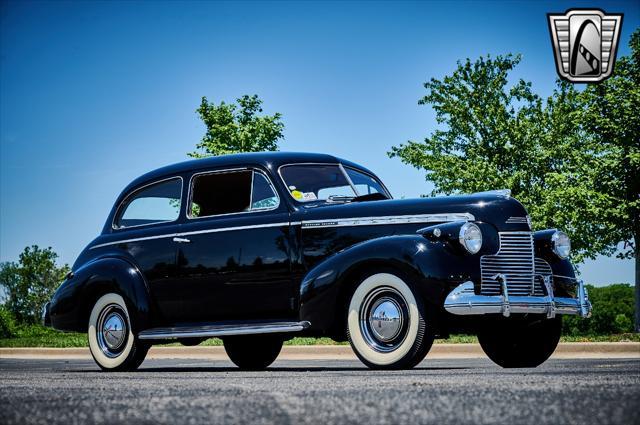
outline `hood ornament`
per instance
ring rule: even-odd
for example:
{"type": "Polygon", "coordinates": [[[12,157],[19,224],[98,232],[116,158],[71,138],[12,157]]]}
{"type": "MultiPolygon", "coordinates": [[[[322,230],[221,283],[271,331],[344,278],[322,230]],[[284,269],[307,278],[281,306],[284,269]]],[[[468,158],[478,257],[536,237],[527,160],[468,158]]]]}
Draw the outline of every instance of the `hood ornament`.
{"type": "Polygon", "coordinates": [[[495,195],[508,199],[511,195],[511,190],[509,189],[500,189],[496,190],[491,190],[487,191],[475,192],[474,195],[495,195]]]}

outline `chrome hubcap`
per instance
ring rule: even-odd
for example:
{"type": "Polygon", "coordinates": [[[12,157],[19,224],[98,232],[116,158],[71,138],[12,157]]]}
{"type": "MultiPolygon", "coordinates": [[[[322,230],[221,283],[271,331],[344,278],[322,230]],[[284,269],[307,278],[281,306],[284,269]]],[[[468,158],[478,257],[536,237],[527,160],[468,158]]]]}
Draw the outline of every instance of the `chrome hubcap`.
{"type": "Polygon", "coordinates": [[[126,318],[126,314],[118,304],[111,304],[104,308],[99,317],[96,329],[98,344],[103,353],[107,356],[112,358],[116,357],[121,353],[125,346],[126,341],[128,337],[128,327],[126,318]]]}
{"type": "Polygon", "coordinates": [[[401,329],[402,321],[402,313],[400,307],[396,301],[390,298],[384,297],[375,302],[371,310],[369,317],[369,324],[374,335],[378,339],[385,342],[391,340],[398,335],[401,329]]]}
{"type": "Polygon", "coordinates": [[[124,339],[124,321],[122,317],[117,313],[111,313],[105,321],[102,332],[106,345],[111,349],[117,349],[122,343],[124,339]]]}
{"type": "Polygon", "coordinates": [[[387,287],[381,287],[370,292],[365,298],[360,309],[360,330],[367,344],[375,350],[381,352],[389,352],[393,351],[403,343],[406,336],[408,325],[408,308],[406,302],[401,294],[393,288],[387,287]]]}

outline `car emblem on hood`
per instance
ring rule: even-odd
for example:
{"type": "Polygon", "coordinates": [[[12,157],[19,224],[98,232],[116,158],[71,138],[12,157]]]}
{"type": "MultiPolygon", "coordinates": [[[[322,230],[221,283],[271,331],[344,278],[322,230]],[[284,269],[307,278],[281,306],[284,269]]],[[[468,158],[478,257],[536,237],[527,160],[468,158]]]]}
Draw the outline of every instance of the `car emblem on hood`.
{"type": "Polygon", "coordinates": [[[564,14],[548,14],[549,26],[557,71],[561,78],[576,83],[585,83],[602,81],[611,76],[615,61],[623,14],[605,14],[602,10],[594,9],[570,9],[564,14]]]}
{"type": "Polygon", "coordinates": [[[527,224],[530,231],[532,228],[532,224],[531,219],[529,215],[528,215],[524,217],[519,217],[513,216],[508,218],[505,222],[507,224],[527,224]]]}

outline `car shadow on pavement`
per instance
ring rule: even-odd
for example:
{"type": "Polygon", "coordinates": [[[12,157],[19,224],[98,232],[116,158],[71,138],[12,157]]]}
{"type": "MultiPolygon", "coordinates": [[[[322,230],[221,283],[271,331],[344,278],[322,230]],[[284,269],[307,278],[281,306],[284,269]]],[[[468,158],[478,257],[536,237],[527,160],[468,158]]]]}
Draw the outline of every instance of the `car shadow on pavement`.
{"type": "MultiPolygon", "coordinates": [[[[139,368],[135,373],[160,373],[181,372],[185,373],[190,372],[226,372],[224,373],[233,372],[240,373],[255,372],[346,372],[358,372],[365,371],[368,373],[375,373],[402,372],[407,370],[374,370],[370,369],[365,366],[359,367],[314,366],[304,367],[300,366],[290,367],[271,367],[263,371],[252,371],[242,370],[236,367],[206,367],[208,366],[198,367],[187,366],[183,367],[161,367],[139,368]]],[[[460,370],[471,369],[468,367],[416,367],[410,370],[423,371],[435,371],[460,370]]],[[[87,370],[82,371],[87,372],[87,370]]]]}

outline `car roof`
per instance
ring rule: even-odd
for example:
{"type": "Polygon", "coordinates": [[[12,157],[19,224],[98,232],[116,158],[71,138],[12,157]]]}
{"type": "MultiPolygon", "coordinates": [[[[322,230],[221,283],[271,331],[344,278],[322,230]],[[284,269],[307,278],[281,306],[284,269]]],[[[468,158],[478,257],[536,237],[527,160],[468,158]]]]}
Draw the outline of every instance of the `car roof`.
{"type": "Polygon", "coordinates": [[[123,191],[122,195],[139,186],[157,180],[188,172],[220,167],[256,165],[269,169],[277,170],[281,166],[286,164],[303,163],[341,163],[345,165],[360,169],[369,173],[374,174],[366,168],[353,162],[336,157],[332,155],[316,153],[286,152],[257,152],[253,153],[243,153],[215,156],[185,161],[165,166],[149,172],[132,181],[123,191]]]}

